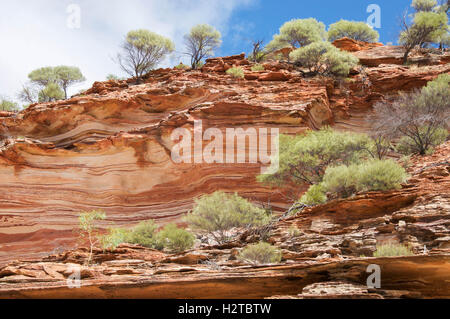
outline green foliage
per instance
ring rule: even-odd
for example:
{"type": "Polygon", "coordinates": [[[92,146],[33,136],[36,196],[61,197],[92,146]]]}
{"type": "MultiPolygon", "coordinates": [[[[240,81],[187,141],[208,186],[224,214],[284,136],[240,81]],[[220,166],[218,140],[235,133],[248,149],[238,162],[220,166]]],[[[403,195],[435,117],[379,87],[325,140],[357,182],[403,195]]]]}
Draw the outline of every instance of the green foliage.
{"type": "Polygon", "coordinates": [[[327,201],[327,197],[325,193],[321,184],[315,184],[317,185],[312,185],[305,194],[301,197],[300,202],[306,205],[313,206],[322,204],[326,202],[327,201]]]}
{"type": "Polygon", "coordinates": [[[378,32],[369,27],[365,22],[359,22],[344,20],[342,20],[331,25],[328,31],[328,39],[332,42],[336,40],[341,38],[346,37],[359,41],[372,42],[377,42],[379,38],[378,32]]]}
{"type": "Polygon", "coordinates": [[[324,128],[318,131],[307,131],[305,134],[294,137],[283,135],[280,136],[279,158],[279,170],[273,174],[265,174],[258,176],[258,181],[273,185],[280,186],[290,181],[300,185],[304,183],[313,184],[321,182],[326,169],[330,165],[350,164],[361,161],[369,155],[368,150],[373,147],[373,142],[366,134],[360,134],[334,131],[330,128],[324,128]]]}
{"type": "Polygon", "coordinates": [[[412,4],[416,12],[414,13],[412,23],[408,23],[406,15],[404,17],[402,22],[403,28],[399,38],[399,43],[405,46],[405,52],[403,61],[406,65],[410,51],[417,46],[423,47],[430,43],[441,43],[445,42],[449,32],[447,11],[448,9],[448,5],[436,6],[436,1],[432,0],[414,0],[412,4]]]}
{"type": "Polygon", "coordinates": [[[230,238],[229,237],[228,231],[236,227],[240,227],[259,226],[264,225],[270,222],[271,218],[264,209],[259,208],[255,206],[247,200],[235,194],[229,194],[222,192],[216,192],[210,195],[206,195],[196,200],[194,210],[185,218],[193,229],[209,234],[220,244],[227,242],[230,238]]]}
{"type": "Polygon", "coordinates": [[[127,242],[131,232],[125,229],[117,228],[110,228],[106,234],[99,237],[102,248],[105,250],[109,249],[114,250],[121,244],[127,242]]]}
{"type": "Polygon", "coordinates": [[[87,243],[89,246],[89,253],[88,258],[86,262],[87,266],[91,264],[93,250],[100,240],[101,236],[100,231],[96,225],[96,221],[102,220],[106,219],[106,214],[102,211],[95,210],[88,212],[84,212],[79,215],[79,228],[78,230],[79,238],[83,243],[87,243]]]}
{"type": "Polygon", "coordinates": [[[337,48],[328,42],[320,41],[322,42],[316,42],[295,50],[290,53],[290,60],[301,66],[308,68],[312,74],[331,75],[342,77],[348,76],[350,70],[358,64],[359,60],[351,54],[343,51],[337,48]]]}
{"type": "Polygon", "coordinates": [[[68,95],[67,91],[69,87],[75,84],[84,82],[86,80],[78,67],[64,66],[58,66],[53,69],[56,75],[56,80],[57,82],[64,92],[65,99],[67,99],[68,95]]]}
{"type": "Polygon", "coordinates": [[[434,129],[429,126],[423,126],[418,129],[418,140],[408,136],[404,136],[399,140],[397,144],[396,149],[399,153],[404,155],[419,154],[423,153],[428,154],[432,151],[434,147],[439,145],[446,141],[449,134],[447,129],[440,127],[434,129]],[[426,143],[427,147],[424,151],[422,145],[426,143]]]}
{"type": "Polygon", "coordinates": [[[178,70],[189,70],[190,68],[189,66],[184,64],[180,62],[180,64],[176,65],[174,68],[178,70]]]}
{"type": "Polygon", "coordinates": [[[263,65],[259,64],[256,64],[251,67],[251,71],[256,72],[260,71],[264,71],[265,69],[263,65]]]}
{"type": "MultiPolygon", "coordinates": [[[[39,96],[39,101],[49,101],[67,98],[67,91],[69,87],[75,84],[80,83],[85,81],[85,79],[78,67],[64,66],[58,66],[56,67],[45,67],[34,70],[28,76],[32,84],[41,87],[41,89],[39,96]],[[59,91],[63,92],[62,97],[59,91]]],[[[28,103],[30,99],[28,93],[28,99],[26,95],[24,101],[25,99],[28,103]]]]}
{"type": "Polygon", "coordinates": [[[437,1],[435,0],[413,0],[411,5],[417,12],[424,11],[428,12],[433,10],[433,8],[437,6],[437,1]]]}
{"type": "Polygon", "coordinates": [[[179,228],[174,224],[170,224],[165,226],[163,230],[158,233],[155,238],[155,244],[156,248],[161,249],[165,248],[173,252],[180,252],[185,251],[192,248],[195,240],[195,236],[186,230],[179,228]]]}
{"type": "Polygon", "coordinates": [[[113,74],[108,74],[106,77],[107,80],[118,80],[121,79],[117,76],[113,74]]]}
{"type": "Polygon", "coordinates": [[[185,35],[185,41],[187,52],[185,53],[191,57],[191,65],[193,69],[198,68],[200,62],[204,59],[213,55],[215,49],[219,48],[222,42],[221,39],[221,33],[211,26],[207,24],[200,24],[195,26],[191,29],[189,34],[185,35]]]}
{"type": "Polygon", "coordinates": [[[373,257],[386,257],[405,256],[410,256],[414,255],[414,253],[410,247],[401,244],[393,243],[388,243],[386,244],[379,245],[378,244],[377,249],[374,253],[373,257]]]}
{"type": "Polygon", "coordinates": [[[64,99],[65,96],[63,91],[57,83],[51,82],[44,88],[39,92],[38,96],[39,102],[50,102],[64,99]]]}
{"type": "Polygon", "coordinates": [[[158,227],[153,220],[148,220],[150,221],[145,221],[140,223],[139,225],[132,229],[126,239],[128,243],[137,244],[146,247],[150,248],[154,248],[156,243],[155,238],[156,231],[158,227]]]}
{"type": "Polygon", "coordinates": [[[282,257],[281,251],[275,247],[269,244],[264,242],[260,242],[260,243],[248,246],[241,250],[239,254],[238,259],[244,262],[249,263],[255,265],[274,264],[280,262],[282,257]]]}
{"type": "Polygon", "coordinates": [[[225,72],[235,78],[244,78],[244,70],[240,67],[233,67],[229,69],[225,72]]]}
{"type": "Polygon", "coordinates": [[[422,90],[406,94],[401,94],[393,100],[376,104],[374,107],[375,111],[373,116],[370,120],[377,131],[384,136],[392,136],[401,138],[399,146],[399,150],[405,154],[412,152],[423,155],[430,151],[430,149],[443,141],[446,136],[445,129],[448,128],[448,122],[450,118],[450,93],[449,86],[450,76],[447,74],[443,74],[427,84],[422,90]]]}
{"type": "Polygon", "coordinates": [[[175,45],[170,39],[145,29],[141,29],[131,31],[127,34],[126,38],[122,45],[123,52],[117,55],[117,61],[124,72],[139,79],[149,72],[163,60],[167,55],[175,50],[175,45]]]}
{"type": "Polygon", "coordinates": [[[0,111],[4,111],[13,112],[18,110],[18,104],[5,98],[0,97],[0,111]]]}
{"type": "Polygon", "coordinates": [[[289,46],[295,48],[305,46],[314,42],[326,40],[326,34],[325,25],[313,18],[307,19],[294,19],[285,23],[280,29],[279,34],[274,35],[273,39],[267,46],[267,50],[275,50],[284,48],[289,46]]]}
{"type": "Polygon", "coordinates": [[[337,166],[332,166],[327,169],[321,185],[324,192],[328,192],[339,197],[345,198],[359,192],[372,191],[384,191],[401,188],[401,183],[405,183],[407,176],[405,169],[395,162],[391,160],[374,160],[370,161],[366,161],[360,164],[345,165],[337,166]]]}

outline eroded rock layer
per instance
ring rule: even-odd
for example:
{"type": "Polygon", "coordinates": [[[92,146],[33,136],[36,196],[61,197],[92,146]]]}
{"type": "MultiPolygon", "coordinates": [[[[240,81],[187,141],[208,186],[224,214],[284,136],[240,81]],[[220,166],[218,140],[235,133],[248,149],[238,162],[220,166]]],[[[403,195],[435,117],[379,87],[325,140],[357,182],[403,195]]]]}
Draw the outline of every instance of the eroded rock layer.
{"type": "Polygon", "coordinates": [[[409,172],[411,177],[401,190],[360,194],[350,199],[335,200],[325,205],[303,209],[290,216],[282,217],[270,227],[269,242],[282,250],[282,262],[276,265],[249,266],[237,258],[240,250],[246,245],[261,240],[261,229],[240,230],[241,235],[231,242],[222,246],[212,246],[201,244],[191,251],[173,255],[132,245],[122,245],[113,251],[94,250],[93,265],[89,267],[84,266],[89,251],[85,248],[57,253],[41,259],[14,262],[0,269],[0,298],[259,298],[371,298],[375,299],[394,298],[450,298],[450,164],[449,160],[450,142],[446,142],[432,156],[413,158],[409,172]],[[371,257],[377,246],[387,241],[400,243],[411,247],[415,255],[402,257],[371,257]],[[380,287],[367,287],[370,265],[378,265],[381,273],[380,287]]]}
{"type": "MultiPolygon", "coordinates": [[[[319,128],[324,125],[352,131],[367,131],[369,124],[364,120],[373,104],[389,94],[421,87],[438,75],[450,72],[450,64],[436,63],[432,65],[409,67],[366,62],[369,67],[353,70],[351,78],[345,81],[303,78],[301,73],[288,63],[272,62],[265,64],[265,71],[252,72],[250,62],[242,55],[210,59],[201,71],[187,71],[163,69],[150,73],[142,84],[136,85],[129,81],[98,82],[84,94],[65,101],[33,105],[23,112],[16,114],[2,112],[0,116],[0,263],[23,257],[29,258],[43,256],[57,249],[71,248],[75,246],[73,230],[77,223],[77,215],[81,210],[102,209],[109,215],[103,226],[132,226],[142,220],[153,219],[163,222],[176,220],[192,208],[193,198],[219,190],[236,192],[258,203],[271,203],[276,210],[282,211],[288,207],[289,201],[285,196],[257,183],[254,177],[261,172],[261,163],[222,164],[190,163],[177,164],[172,160],[171,151],[176,143],[170,136],[178,128],[185,128],[193,133],[195,121],[202,121],[203,129],[217,128],[225,134],[227,128],[279,129],[281,133],[296,134],[310,128],[319,128]],[[245,79],[235,79],[225,73],[232,65],[245,69],[245,79]]],[[[385,56],[396,56],[398,48],[376,47],[362,51],[369,61],[377,58],[375,50],[383,49],[385,56]]],[[[249,152],[249,145],[235,152],[249,152]]],[[[443,61],[449,56],[446,52],[438,58],[443,61]]]]}

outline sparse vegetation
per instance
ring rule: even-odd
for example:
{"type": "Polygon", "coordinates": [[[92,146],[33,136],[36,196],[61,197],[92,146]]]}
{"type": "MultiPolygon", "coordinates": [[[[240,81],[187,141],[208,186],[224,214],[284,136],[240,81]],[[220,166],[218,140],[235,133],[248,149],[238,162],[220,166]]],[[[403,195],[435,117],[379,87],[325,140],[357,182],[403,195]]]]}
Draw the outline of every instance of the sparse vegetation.
{"type": "Polygon", "coordinates": [[[321,41],[319,42],[315,42],[306,46],[297,49],[290,53],[290,60],[300,66],[307,68],[312,75],[317,75],[317,74],[329,76],[347,77],[351,69],[357,65],[359,61],[356,57],[349,53],[341,50],[337,48],[328,42],[321,41]]]}
{"type": "Polygon", "coordinates": [[[239,253],[238,259],[244,262],[256,265],[272,264],[279,263],[281,260],[282,255],[280,250],[273,246],[265,242],[260,242],[260,243],[248,246],[241,250],[240,255],[239,253]]]}
{"type": "Polygon", "coordinates": [[[386,257],[405,256],[410,256],[414,255],[414,253],[410,247],[401,244],[395,243],[385,243],[387,244],[378,245],[376,250],[373,255],[375,257],[386,257]]]}
{"type": "Polygon", "coordinates": [[[172,252],[180,252],[185,251],[192,248],[195,240],[195,236],[186,230],[178,227],[174,224],[169,224],[164,227],[161,231],[156,234],[155,239],[155,247],[158,249],[166,249],[172,252]]]}
{"type": "Polygon", "coordinates": [[[259,64],[256,64],[251,67],[251,71],[256,72],[260,71],[264,71],[265,69],[263,65],[259,64]]]}
{"type": "Polygon", "coordinates": [[[399,43],[405,46],[405,52],[403,60],[404,64],[407,63],[410,52],[417,46],[424,47],[431,43],[443,43],[448,36],[448,16],[446,10],[448,10],[448,4],[444,7],[437,6],[437,0],[413,0],[412,5],[415,11],[411,22],[409,22],[409,17],[406,11],[402,21],[402,31],[399,38],[399,43]]]}
{"type": "Polygon", "coordinates": [[[378,134],[387,138],[393,137],[397,137],[401,138],[398,148],[403,154],[414,153],[423,155],[428,153],[433,147],[445,140],[446,136],[445,132],[450,118],[450,90],[448,89],[450,81],[450,75],[444,74],[429,83],[422,90],[409,93],[404,93],[397,97],[387,101],[379,103],[374,106],[375,111],[373,115],[369,118],[378,134]]]}
{"type": "Polygon", "coordinates": [[[328,32],[328,39],[332,42],[336,40],[341,38],[346,37],[359,41],[372,42],[377,42],[379,38],[378,32],[372,29],[367,23],[363,22],[350,21],[346,20],[342,20],[335,23],[330,26],[328,32]]]}
{"type": "Polygon", "coordinates": [[[240,67],[232,67],[225,72],[229,75],[230,75],[235,78],[244,78],[244,70],[240,67]]]}
{"type": "Polygon", "coordinates": [[[216,192],[210,195],[206,195],[196,200],[194,210],[185,218],[193,229],[212,236],[217,243],[222,244],[230,240],[230,236],[229,232],[232,228],[239,227],[247,227],[264,225],[270,222],[271,218],[264,209],[255,206],[247,200],[235,194],[229,194],[222,192],[216,192]]]}
{"type": "Polygon", "coordinates": [[[328,166],[333,165],[347,165],[359,162],[371,155],[367,151],[373,148],[373,142],[367,135],[345,132],[338,132],[328,128],[324,128],[318,131],[309,131],[302,135],[294,137],[284,135],[280,135],[279,161],[279,170],[273,174],[265,174],[258,176],[258,181],[276,186],[280,186],[290,181],[300,185],[306,183],[311,185],[320,183],[328,166]]]}

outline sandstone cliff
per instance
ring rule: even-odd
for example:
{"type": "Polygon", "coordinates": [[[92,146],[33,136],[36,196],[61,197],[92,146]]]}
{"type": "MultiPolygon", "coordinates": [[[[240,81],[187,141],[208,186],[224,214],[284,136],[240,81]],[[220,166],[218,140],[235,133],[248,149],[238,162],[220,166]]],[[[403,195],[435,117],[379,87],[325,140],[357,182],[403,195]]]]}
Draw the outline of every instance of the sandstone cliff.
{"type": "MultiPolygon", "coordinates": [[[[65,101],[33,105],[18,114],[0,113],[0,237],[0,265],[16,259],[37,258],[76,247],[72,230],[77,225],[77,212],[96,208],[105,210],[109,216],[104,226],[132,226],[142,220],[155,219],[162,223],[177,220],[192,207],[193,197],[219,190],[236,192],[258,203],[271,203],[278,212],[284,211],[291,203],[286,196],[256,182],[255,177],[260,171],[261,164],[174,164],[169,153],[174,143],[169,136],[176,128],[182,127],[193,131],[195,120],[202,120],[204,128],[279,128],[281,133],[296,134],[307,129],[330,125],[338,129],[354,131],[367,131],[371,125],[365,119],[373,104],[388,95],[421,87],[440,74],[450,72],[450,53],[416,52],[411,55],[415,65],[403,66],[399,63],[401,48],[381,45],[370,47],[344,40],[334,44],[360,57],[363,67],[353,70],[349,80],[339,81],[323,78],[305,78],[290,63],[270,62],[265,64],[265,71],[252,72],[250,62],[242,55],[208,60],[201,71],[162,69],[150,73],[142,84],[136,85],[129,81],[99,82],[83,94],[65,101]],[[245,69],[245,79],[235,79],[225,74],[226,69],[237,64],[245,69]]],[[[446,176],[430,177],[432,184],[423,183],[420,187],[413,182],[400,192],[364,195],[307,212],[307,216],[290,221],[282,221],[276,228],[281,230],[291,223],[307,228],[324,241],[307,248],[293,242],[288,260],[300,261],[304,258],[315,258],[321,254],[359,256],[373,249],[376,235],[357,232],[360,227],[381,227],[380,234],[387,238],[392,235],[399,220],[413,222],[418,245],[427,244],[437,248],[447,248],[448,217],[448,146],[439,155],[447,165],[433,167],[446,176]],[[424,196],[421,191],[429,189],[432,198],[413,212],[403,211],[424,196]],[[352,234],[339,250],[333,250],[336,238],[342,241],[348,232],[352,234]],[[429,206],[430,216],[423,212],[429,206]],[[436,185],[442,192],[433,191],[436,185]]],[[[254,270],[256,278],[286,276],[296,269],[303,273],[303,266],[296,265],[254,270]]],[[[448,266],[448,258],[439,255],[433,259],[418,257],[398,260],[399,264],[430,266],[429,262],[448,266]]],[[[4,284],[28,282],[26,273],[2,269],[0,276],[4,284]]],[[[352,260],[330,263],[337,269],[347,262],[364,265],[352,260]]],[[[301,293],[297,286],[292,290],[287,289],[274,294],[301,293]]],[[[288,245],[281,234],[273,239],[280,245],[288,245]]],[[[241,271],[233,269],[229,275],[239,281],[241,271]]],[[[93,276],[92,291],[96,290],[97,277],[93,276]]],[[[44,272],[30,278],[47,278],[44,272]]],[[[14,286],[1,286],[6,291],[18,288],[14,286]]],[[[430,281],[443,279],[439,272],[430,281]]],[[[210,280],[209,275],[200,275],[200,280],[210,280]]],[[[214,280],[220,280],[222,275],[213,274],[214,280]]],[[[251,277],[244,268],[242,277],[251,277]]],[[[267,293],[259,293],[258,297],[269,297],[267,293]]],[[[430,168],[417,175],[430,173],[430,168]]],[[[220,250],[219,256],[230,252],[220,250]]],[[[340,276],[328,279],[347,279],[340,276]]]]}

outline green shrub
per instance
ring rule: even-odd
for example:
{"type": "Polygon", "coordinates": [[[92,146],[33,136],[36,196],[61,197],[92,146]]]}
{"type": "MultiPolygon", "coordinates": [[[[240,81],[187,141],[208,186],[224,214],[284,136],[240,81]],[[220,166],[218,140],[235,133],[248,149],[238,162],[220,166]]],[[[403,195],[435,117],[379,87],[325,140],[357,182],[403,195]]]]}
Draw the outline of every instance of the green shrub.
{"type": "Polygon", "coordinates": [[[179,64],[174,67],[174,68],[178,70],[188,70],[192,67],[189,67],[189,66],[182,63],[179,64]]]}
{"type": "Polygon", "coordinates": [[[273,246],[269,244],[264,242],[257,243],[259,244],[250,245],[240,251],[238,259],[244,262],[249,263],[255,265],[280,263],[282,255],[280,250],[273,246]]]}
{"type": "Polygon", "coordinates": [[[354,56],[348,52],[342,51],[328,42],[322,41],[320,42],[316,42],[301,48],[297,49],[290,53],[290,60],[299,65],[308,69],[312,74],[329,75],[344,77],[348,76],[350,70],[358,64],[359,60],[354,56]]]}
{"type": "Polygon", "coordinates": [[[193,247],[195,239],[195,236],[189,232],[183,229],[179,228],[174,224],[169,224],[164,227],[160,232],[158,232],[155,238],[155,247],[161,250],[165,248],[173,252],[180,252],[185,251],[193,247]]]}
{"type": "Polygon", "coordinates": [[[253,72],[264,71],[265,69],[263,65],[259,64],[256,64],[252,66],[251,69],[253,72]]]}
{"type": "Polygon", "coordinates": [[[100,236],[100,242],[104,250],[110,249],[115,250],[120,244],[125,243],[129,241],[130,231],[125,229],[117,228],[113,228],[109,229],[107,234],[100,236]]]}
{"type": "Polygon", "coordinates": [[[386,244],[378,245],[376,250],[373,255],[375,257],[385,257],[404,256],[410,256],[414,255],[414,254],[411,248],[401,244],[393,243],[388,243],[386,244]]]}
{"type": "Polygon", "coordinates": [[[244,70],[240,67],[233,67],[229,69],[225,72],[235,78],[244,78],[244,70]]]}
{"type": "Polygon", "coordinates": [[[339,197],[348,197],[358,192],[367,191],[384,191],[401,188],[401,183],[405,182],[407,177],[405,169],[395,162],[391,160],[374,160],[364,162],[360,164],[355,164],[348,166],[344,165],[331,167],[327,169],[321,185],[324,191],[337,195],[339,197]]]}
{"type": "Polygon", "coordinates": [[[127,241],[130,243],[139,245],[150,248],[155,248],[155,233],[158,227],[153,220],[149,221],[141,222],[139,225],[132,229],[132,230],[127,237],[127,241]]]}
{"type": "Polygon", "coordinates": [[[344,20],[335,23],[330,26],[328,32],[328,39],[332,42],[338,39],[346,37],[359,41],[372,42],[377,42],[379,38],[378,32],[374,30],[370,27],[364,22],[359,22],[344,20]]]}
{"type": "Polygon", "coordinates": [[[300,185],[306,183],[312,185],[321,182],[326,169],[330,165],[339,165],[343,164],[348,165],[360,161],[370,155],[367,150],[373,148],[373,141],[365,134],[360,134],[335,131],[329,128],[324,128],[318,131],[308,131],[304,134],[294,137],[283,135],[280,136],[279,150],[279,168],[277,172],[273,174],[263,174],[257,177],[258,181],[270,185],[281,186],[289,182],[293,182],[300,185]]]}
{"type": "Polygon", "coordinates": [[[322,204],[326,202],[327,201],[327,197],[325,193],[321,184],[315,184],[317,185],[312,185],[305,194],[301,197],[300,202],[307,205],[312,206],[322,204]]]}
{"type": "Polygon", "coordinates": [[[214,238],[217,243],[221,244],[230,240],[228,231],[235,227],[243,227],[264,225],[270,222],[271,216],[269,216],[265,210],[257,207],[245,199],[235,194],[229,194],[222,192],[216,192],[210,195],[206,195],[196,200],[194,210],[185,218],[193,229],[210,234],[214,238]]]}
{"type": "Polygon", "coordinates": [[[421,146],[424,141],[426,141],[427,146],[424,154],[430,154],[435,146],[442,144],[447,138],[449,134],[447,129],[443,128],[438,128],[434,129],[430,132],[429,127],[426,126],[419,128],[418,133],[421,139],[418,144],[418,141],[408,136],[405,136],[400,139],[396,147],[396,149],[399,153],[404,155],[419,154],[423,151],[421,146]]]}

